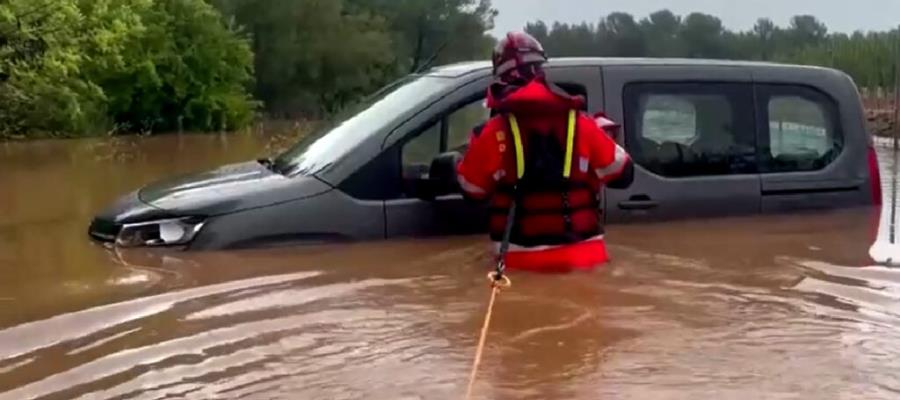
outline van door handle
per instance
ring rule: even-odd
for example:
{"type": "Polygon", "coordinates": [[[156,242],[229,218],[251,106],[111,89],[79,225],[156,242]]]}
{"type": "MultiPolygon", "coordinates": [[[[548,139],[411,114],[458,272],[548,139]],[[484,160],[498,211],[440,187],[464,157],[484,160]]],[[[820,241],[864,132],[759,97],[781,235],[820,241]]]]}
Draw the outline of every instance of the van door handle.
{"type": "Polygon", "coordinates": [[[658,202],[651,200],[649,196],[645,195],[637,195],[629,197],[629,200],[617,203],[619,208],[625,210],[646,210],[658,207],[658,202]]]}

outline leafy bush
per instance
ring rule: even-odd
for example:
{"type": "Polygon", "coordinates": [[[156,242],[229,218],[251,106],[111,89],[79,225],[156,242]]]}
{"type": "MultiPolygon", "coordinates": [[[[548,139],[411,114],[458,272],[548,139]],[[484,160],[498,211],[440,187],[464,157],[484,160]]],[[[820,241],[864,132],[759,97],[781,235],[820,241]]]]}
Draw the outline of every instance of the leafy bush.
{"type": "Polygon", "coordinates": [[[0,117],[0,135],[41,134],[72,136],[94,134],[113,130],[152,131],[179,129],[209,130],[239,128],[250,121],[254,104],[246,91],[253,78],[252,57],[248,42],[226,25],[221,15],[210,5],[198,0],[10,0],[0,4],[0,106],[4,111],[0,117]]]}
{"type": "Polygon", "coordinates": [[[487,34],[495,13],[486,0],[0,0],[0,136],[45,134],[71,136],[124,132],[138,132],[234,130],[247,126],[259,105],[273,118],[317,118],[336,111],[402,75],[438,63],[488,57],[493,41],[487,34]]]}

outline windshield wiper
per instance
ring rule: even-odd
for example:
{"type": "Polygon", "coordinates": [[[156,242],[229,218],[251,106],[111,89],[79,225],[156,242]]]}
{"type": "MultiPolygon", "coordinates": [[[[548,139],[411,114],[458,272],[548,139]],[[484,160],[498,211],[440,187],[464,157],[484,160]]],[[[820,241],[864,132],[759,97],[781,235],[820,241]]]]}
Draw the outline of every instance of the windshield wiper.
{"type": "Polygon", "coordinates": [[[278,173],[275,166],[275,162],[270,158],[260,158],[256,161],[270,171],[278,173]]]}

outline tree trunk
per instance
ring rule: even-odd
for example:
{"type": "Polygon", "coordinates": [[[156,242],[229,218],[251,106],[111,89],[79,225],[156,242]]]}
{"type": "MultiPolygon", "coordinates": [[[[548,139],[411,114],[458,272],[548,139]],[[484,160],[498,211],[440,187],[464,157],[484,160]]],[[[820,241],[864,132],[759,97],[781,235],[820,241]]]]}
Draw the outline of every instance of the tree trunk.
{"type": "Polygon", "coordinates": [[[413,62],[410,69],[410,73],[415,73],[419,69],[422,58],[422,52],[424,47],[425,35],[425,20],[424,16],[419,19],[417,30],[417,34],[416,45],[413,55],[413,62]]]}

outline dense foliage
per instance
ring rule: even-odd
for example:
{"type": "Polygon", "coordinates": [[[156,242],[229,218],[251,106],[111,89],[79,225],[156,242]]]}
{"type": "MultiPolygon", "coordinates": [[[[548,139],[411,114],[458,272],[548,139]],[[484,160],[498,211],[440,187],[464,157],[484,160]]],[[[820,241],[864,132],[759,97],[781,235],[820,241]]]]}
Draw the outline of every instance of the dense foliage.
{"type": "Polygon", "coordinates": [[[893,85],[893,69],[897,59],[897,47],[900,43],[900,30],[896,29],[889,32],[854,33],[850,35],[842,33],[829,33],[827,27],[813,16],[805,15],[795,16],[787,27],[778,27],[769,19],[759,19],[751,30],[739,32],[726,29],[719,18],[698,12],[681,17],[668,10],[661,10],[639,20],[627,13],[612,13],[595,24],[554,24],[550,26],[541,21],[528,24],[525,29],[542,41],[551,56],[617,56],[640,57],[679,57],[776,61],[834,67],[850,73],[860,86],[881,87],[893,85]]]}
{"type": "Polygon", "coordinates": [[[437,63],[487,57],[493,40],[487,34],[495,14],[488,0],[0,0],[0,136],[66,135],[71,136],[113,132],[154,132],[178,130],[232,130],[246,125],[259,110],[277,118],[318,116],[335,110],[399,76],[437,63]]]}
{"type": "Polygon", "coordinates": [[[208,130],[237,128],[251,119],[253,105],[245,87],[252,81],[252,54],[248,43],[227,26],[216,9],[199,0],[3,0],[0,4],[0,136],[45,134],[73,136],[117,131],[148,131],[182,129],[208,130]]]}
{"type": "Polygon", "coordinates": [[[256,57],[257,84],[255,92],[270,115],[278,118],[315,115],[332,111],[402,75],[433,64],[466,59],[480,59],[489,56],[492,39],[485,34],[491,28],[494,15],[488,0],[214,0],[215,5],[247,30],[252,38],[252,47],[256,57]]]}

